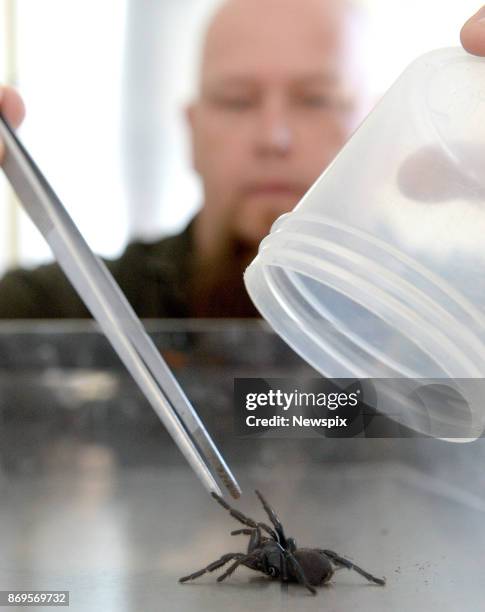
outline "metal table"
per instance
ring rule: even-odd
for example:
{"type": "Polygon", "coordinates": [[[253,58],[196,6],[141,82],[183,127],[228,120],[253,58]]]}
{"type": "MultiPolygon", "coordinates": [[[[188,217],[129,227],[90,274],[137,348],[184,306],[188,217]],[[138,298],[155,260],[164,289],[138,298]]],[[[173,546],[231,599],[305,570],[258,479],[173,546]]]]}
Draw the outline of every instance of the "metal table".
{"type": "Polygon", "coordinates": [[[249,516],[265,517],[252,490],[259,487],[277,511],[287,530],[302,545],[330,548],[349,557],[373,573],[388,578],[386,587],[371,585],[354,572],[338,570],[332,582],[313,597],[298,585],[283,585],[243,568],[219,585],[213,573],[181,586],[176,580],[229,551],[244,550],[247,537],[228,534],[239,525],[205,493],[95,328],[86,323],[75,326],[2,326],[0,334],[0,590],[70,590],[70,610],[110,612],[172,610],[280,610],[373,611],[479,612],[484,606],[485,494],[485,441],[457,445],[429,439],[324,439],[290,440],[236,439],[232,433],[231,389],[233,376],[258,375],[284,376],[310,370],[260,323],[168,323],[153,324],[151,331],[239,477],[245,494],[237,506],[249,516]]]}

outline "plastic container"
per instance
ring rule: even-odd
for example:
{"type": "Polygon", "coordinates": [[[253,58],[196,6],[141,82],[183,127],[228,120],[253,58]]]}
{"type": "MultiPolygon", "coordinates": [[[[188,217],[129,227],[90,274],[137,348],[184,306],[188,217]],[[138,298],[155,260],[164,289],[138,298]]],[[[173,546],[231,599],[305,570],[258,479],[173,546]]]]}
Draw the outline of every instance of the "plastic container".
{"type": "MultiPolygon", "coordinates": [[[[324,375],[333,378],[422,378],[457,379],[485,377],[485,59],[472,56],[457,47],[431,52],[413,61],[294,210],[278,219],[245,274],[246,287],[259,311],[292,348],[324,375]]],[[[476,406],[473,414],[481,419],[484,407],[476,406]]]]}

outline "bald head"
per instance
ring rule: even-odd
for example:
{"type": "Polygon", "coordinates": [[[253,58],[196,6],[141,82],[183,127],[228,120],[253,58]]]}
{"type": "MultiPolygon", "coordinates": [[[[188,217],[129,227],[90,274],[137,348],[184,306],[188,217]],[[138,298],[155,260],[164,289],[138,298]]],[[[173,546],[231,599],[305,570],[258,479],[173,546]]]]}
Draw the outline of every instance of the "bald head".
{"type": "MultiPolygon", "coordinates": [[[[280,63],[283,69],[293,65],[299,68],[303,63],[320,66],[324,63],[328,69],[337,70],[345,65],[349,76],[356,77],[355,68],[356,61],[354,39],[358,12],[350,0],[226,0],[219,8],[213,17],[206,32],[201,59],[200,76],[200,87],[227,69],[232,74],[236,62],[251,57],[261,70],[268,69],[275,73],[280,63]]],[[[246,64],[245,68],[249,71],[254,67],[246,64]]]]}

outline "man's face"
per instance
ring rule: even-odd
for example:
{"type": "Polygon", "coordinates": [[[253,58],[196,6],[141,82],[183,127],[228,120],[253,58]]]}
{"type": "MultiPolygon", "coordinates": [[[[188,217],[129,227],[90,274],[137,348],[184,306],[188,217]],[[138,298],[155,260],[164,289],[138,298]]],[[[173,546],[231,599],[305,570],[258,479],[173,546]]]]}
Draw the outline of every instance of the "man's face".
{"type": "Polygon", "coordinates": [[[215,231],[223,232],[252,248],[266,235],[277,216],[291,210],[344,144],[354,126],[356,113],[349,58],[350,53],[345,41],[349,12],[337,8],[334,1],[310,0],[233,0],[219,15],[209,30],[203,59],[199,99],[189,110],[193,141],[194,164],[203,182],[206,212],[212,219],[215,231]]]}

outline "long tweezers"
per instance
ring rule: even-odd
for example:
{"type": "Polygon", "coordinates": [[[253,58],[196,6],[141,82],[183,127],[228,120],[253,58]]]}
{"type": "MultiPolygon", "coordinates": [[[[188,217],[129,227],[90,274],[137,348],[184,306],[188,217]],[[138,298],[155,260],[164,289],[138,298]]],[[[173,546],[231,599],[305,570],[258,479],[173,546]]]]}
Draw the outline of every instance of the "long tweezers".
{"type": "Polygon", "coordinates": [[[9,125],[0,114],[0,136],[6,148],[2,164],[5,173],[28,214],[51,248],[59,264],[111,343],[113,347],[193,469],[208,491],[222,494],[208,466],[212,467],[234,498],[240,497],[241,489],[194,409],[165,362],[146,333],[143,326],[102,260],[95,256],[49,184],[9,125]]]}

